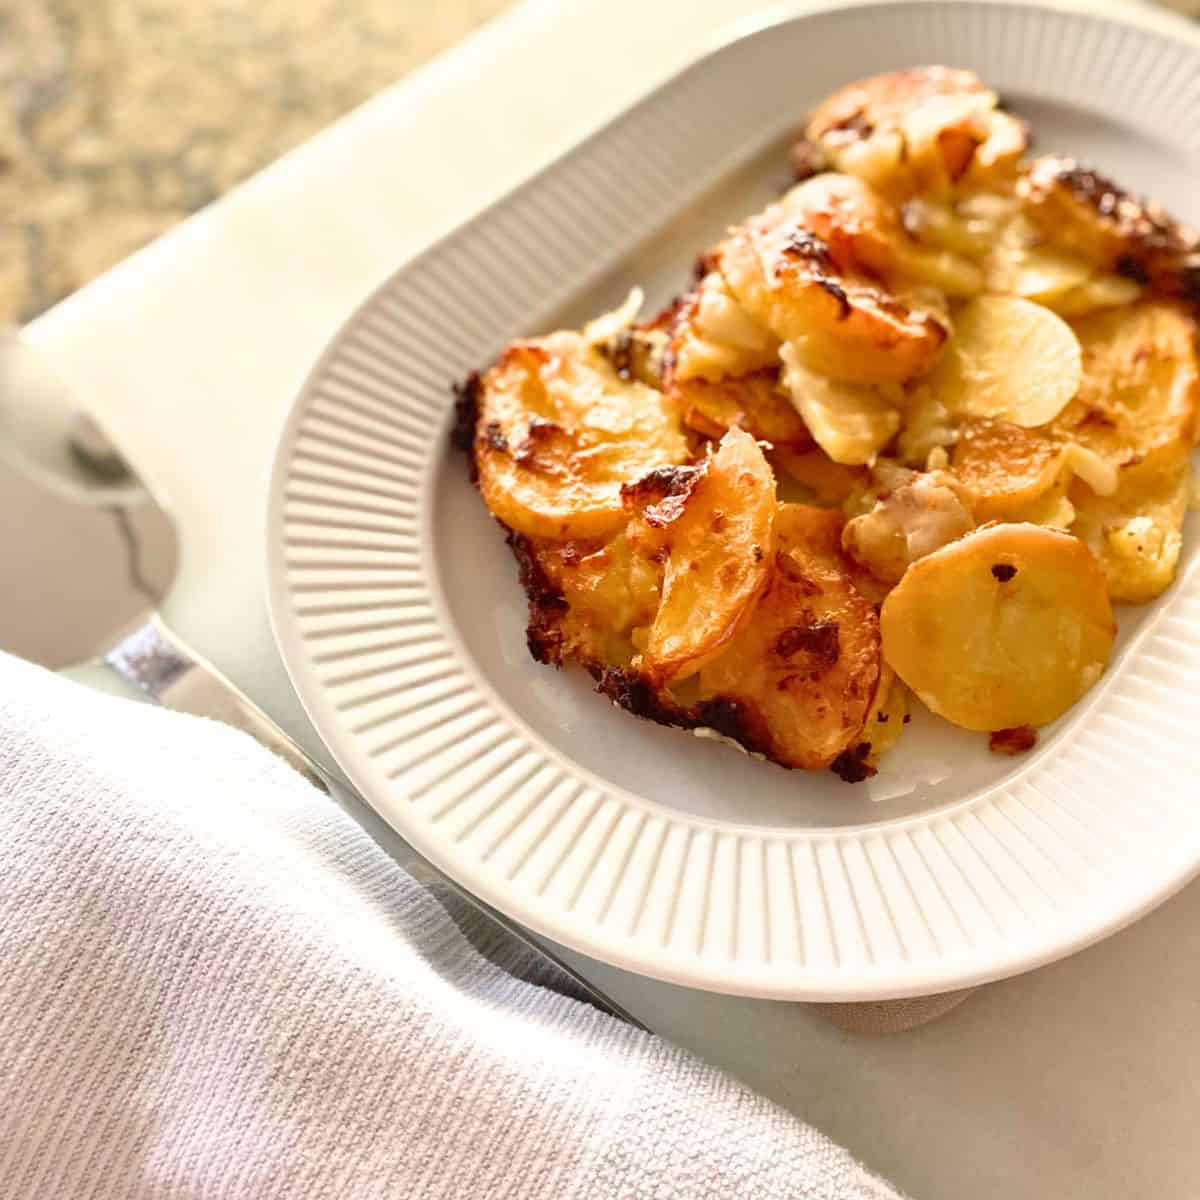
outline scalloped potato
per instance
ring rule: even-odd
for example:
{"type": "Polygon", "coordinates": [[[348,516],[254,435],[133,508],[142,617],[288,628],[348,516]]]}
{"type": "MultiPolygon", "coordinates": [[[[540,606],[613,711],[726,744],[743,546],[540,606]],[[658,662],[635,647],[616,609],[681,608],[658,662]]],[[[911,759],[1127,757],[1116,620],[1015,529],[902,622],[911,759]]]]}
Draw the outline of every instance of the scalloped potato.
{"type": "Polygon", "coordinates": [[[636,667],[658,682],[685,680],[736,634],[768,579],[776,505],[774,476],[757,443],[746,433],[735,428],[726,433],[715,454],[700,466],[655,472],[627,490],[626,497],[638,515],[630,533],[635,546],[664,565],[661,600],[636,667]]]}
{"type": "Polygon", "coordinates": [[[513,343],[483,378],[474,445],[480,491],[490,510],[506,525],[530,536],[559,539],[601,537],[618,530],[624,518],[621,489],[658,465],[684,463],[691,453],[678,417],[659,393],[638,382],[621,379],[609,361],[579,334],[559,332],[541,340],[513,343]]]}
{"type": "Polygon", "coordinates": [[[775,542],[770,583],[738,637],[700,672],[700,696],[736,705],[754,746],[784,765],[814,769],[827,766],[863,740],[863,730],[874,700],[881,670],[878,618],[873,607],[857,590],[840,554],[841,517],[828,510],[792,504],[780,506],[775,519],[775,542]]]}
{"type": "Polygon", "coordinates": [[[1026,749],[1101,678],[1113,649],[1113,602],[1146,603],[1170,586],[1180,563],[1200,416],[1196,310],[1200,305],[1200,235],[1071,159],[1023,159],[1027,130],[970,71],[920,66],[842,87],[813,112],[792,157],[798,183],[703,250],[674,300],[644,320],[641,289],[581,329],[511,343],[488,371],[457,390],[455,444],[467,451],[481,497],[506,530],[529,606],[528,649],[540,663],[586,668],[602,694],[633,715],[724,740],[788,768],[830,768],[847,783],[868,778],[901,735],[916,699],[954,725],[987,733],[995,753],[1026,749]]]}
{"type": "Polygon", "coordinates": [[[989,731],[1047,724],[1063,714],[1099,679],[1110,657],[1115,628],[1103,571],[1089,548],[1069,534],[1028,524],[1000,524],[977,531],[917,561],[883,603],[881,619],[884,658],[905,683],[934,712],[967,729],[989,731]]]}

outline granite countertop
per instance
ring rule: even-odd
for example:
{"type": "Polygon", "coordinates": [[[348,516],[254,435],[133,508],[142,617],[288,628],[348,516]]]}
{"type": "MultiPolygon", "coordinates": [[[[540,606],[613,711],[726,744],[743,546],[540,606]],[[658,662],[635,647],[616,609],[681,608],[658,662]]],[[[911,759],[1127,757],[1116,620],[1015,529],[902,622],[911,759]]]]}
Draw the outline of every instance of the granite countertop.
{"type": "Polygon", "coordinates": [[[0,320],[28,320],[503,9],[510,0],[459,0],[436,4],[405,0],[0,0],[0,320]]]}

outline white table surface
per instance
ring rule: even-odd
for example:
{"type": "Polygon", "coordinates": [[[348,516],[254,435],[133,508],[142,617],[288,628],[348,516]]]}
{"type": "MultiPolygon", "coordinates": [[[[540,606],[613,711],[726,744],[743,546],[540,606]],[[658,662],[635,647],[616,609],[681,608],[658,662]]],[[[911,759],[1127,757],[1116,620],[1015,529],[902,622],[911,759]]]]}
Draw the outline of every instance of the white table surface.
{"type": "MultiPolygon", "coordinates": [[[[173,625],[314,752],[319,744],[290,687],[269,630],[264,600],[263,501],[275,436],[308,364],[352,306],[398,264],[687,62],[721,27],[770,8],[756,0],[531,0],[375,100],[38,320],[26,332],[77,385],[139,470],[174,510],[182,531],[182,570],[164,611],[173,625]]],[[[1200,1195],[1200,1140],[1192,1131],[1200,1097],[1200,885],[1194,885],[1140,924],[1067,961],[985,989],[942,1020],[910,1034],[867,1040],[840,1033],[803,1006],[727,998],[664,985],[574,957],[585,973],[653,1028],[734,1073],[840,1141],[921,1200],[1066,1197],[1174,1200],[1200,1195]]]]}

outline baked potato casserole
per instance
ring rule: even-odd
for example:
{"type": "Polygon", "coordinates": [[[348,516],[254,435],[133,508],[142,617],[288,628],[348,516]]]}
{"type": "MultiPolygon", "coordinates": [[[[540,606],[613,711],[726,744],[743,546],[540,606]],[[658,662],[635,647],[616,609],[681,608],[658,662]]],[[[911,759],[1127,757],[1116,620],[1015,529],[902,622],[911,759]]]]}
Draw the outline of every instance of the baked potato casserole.
{"type": "Polygon", "coordinates": [[[459,388],[456,435],[486,506],[505,529],[529,603],[528,649],[540,663],[586,668],[604,695],[637,716],[722,737],[787,768],[831,769],[850,782],[872,775],[918,703],[958,726],[988,734],[996,752],[1019,753],[1098,682],[1109,660],[1116,628],[1112,604],[1150,602],[1171,584],[1180,556],[1200,393],[1194,312],[1200,297],[1200,235],[1068,157],[1031,157],[1027,129],[972,72],[929,66],[875,77],[845,87],[815,109],[792,153],[796,184],[701,253],[689,289],[659,314],[643,314],[641,293],[582,328],[512,342],[492,366],[459,388]]]}

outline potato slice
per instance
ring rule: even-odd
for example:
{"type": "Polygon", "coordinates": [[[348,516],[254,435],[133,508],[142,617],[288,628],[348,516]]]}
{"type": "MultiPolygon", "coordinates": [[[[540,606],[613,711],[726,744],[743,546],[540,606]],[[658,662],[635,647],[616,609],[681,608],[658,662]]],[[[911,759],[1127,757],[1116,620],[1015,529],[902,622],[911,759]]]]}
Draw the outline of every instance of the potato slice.
{"type": "Polygon", "coordinates": [[[878,389],[833,380],[812,371],[804,364],[802,352],[795,343],[786,343],[780,353],[784,368],[781,381],[813,439],[835,463],[854,466],[869,463],[899,430],[901,415],[878,389]]]}
{"type": "Polygon", "coordinates": [[[687,426],[710,438],[719,438],[730,428],[742,428],[754,437],[776,445],[800,448],[811,447],[813,440],[804,421],[779,383],[778,366],[746,375],[724,378],[717,382],[696,378],[680,381],[676,375],[667,388],[668,399],[679,408],[687,426]]]}
{"type": "Polygon", "coordinates": [[[1046,308],[1016,297],[987,295],[969,302],[955,321],[955,333],[928,383],[932,392],[947,408],[962,415],[1004,420],[1025,427],[1043,426],[1059,414],[1079,389],[1082,372],[1080,343],[1068,324],[1046,308]]]}
{"type": "Polygon", "coordinates": [[[865,468],[837,464],[819,447],[801,451],[777,446],[770,457],[778,478],[780,473],[806,490],[806,500],[825,507],[839,507],[855,493],[865,491],[870,485],[870,477],[865,468]]]}
{"type": "Polygon", "coordinates": [[[1076,484],[1071,493],[1077,516],[1072,530],[1093,549],[1104,571],[1112,601],[1142,604],[1160,595],[1174,579],[1182,546],[1182,526],[1190,499],[1192,475],[1189,455],[1182,449],[1172,458],[1162,457],[1123,469],[1116,493],[1106,498],[1076,484]]]}
{"type": "Polygon", "coordinates": [[[947,324],[937,297],[889,288],[850,262],[805,225],[806,213],[789,206],[787,197],[732,230],[714,254],[718,268],[742,308],[781,340],[802,342],[803,360],[809,368],[836,379],[860,383],[901,382],[928,372],[947,338],[947,324]]]}
{"type": "Polygon", "coordinates": [[[822,768],[862,741],[865,720],[872,709],[881,671],[878,618],[874,607],[858,593],[840,553],[841,517],[830,510],[788,504],[779,506],[775,521],[775,547],[770,584],[737,637],[700,672],[700,695],[710,708],[716,703],[737,715],[744,744],[789,767],[822,768]]]}
{"type": "Polygon", "coordinates": [[[1071,289],[1046,298],[1042,303],[1063,317],[1081,316],[1100,310],[1132,305],[1142,297],[1142,288],[1132,280],[1115,275],[1097,274],[1071,289]]]}
{"type": "Polygon", "coordinates": [[[627,499],[640,514],[629,533],[637,547],[664,561],[662,601],[649,631],[637,668],[656,682],[679,681],[694,673],[735,636],[769,578],[776,502],[774,476],[756,441],[742,430],[729,430],[717,451],[702,467],[661,471],[627,490],[627,499]],[[685,471],[694,473],[678,482],[685,471]]]}
{"type": "Polygon", "coordinates": [[[541,339],[512,343],[483,379],[473,446],[481,494],[492,513],[508,526],[530,536],[555,539],[602,538],[617,531],[626,519],[620,489],[658,466],[683,463],[689,456],[689,446],[678,416],[659,393],[635,381],[622,379],[609,361],[579,334],[562,332],[541,339]]]}
{"type": "Polygon", "coordinates": [[[925,245],[913,238],[903,224],[900,211],[860,179],[848,174],[823,173],[793,188],[782,201],[787,210],[799,219],[804,228],[828,246],[831,257],[844,268],[861,270],[896,284],[906,281],[931,286],[950,296],[972,296],[983,289],[985,275],[973,261],[946,248],[925,245]]]}
{"type": "Polygon", "coordinates": [[[559,666],[571,660],[590,668],[627,667],[635,657],[638,633],[650,625],[661,601],[662,566],[636,548],[624,530],[606,544],[591,542],[560,542],[528,538],[514,532],[509,540],[520,567],[520,580],[529,600],[528,646],[535,660],[559,666]]]}
{"type": "Polygon", "coordinates": [[[907,686],[884,661],[881,667],[881,673],[874,703],[865,723],[862,738],[871,746],[866,761],[872,766],[877,766],[881,755],[894,746],[902,733],[909,711],[907,686]]]}
{"type": "Polygon", "coordinates": [[[1067,252],[1041,246],[1008,246],[1000,246],[987,263],[987,287],[989,291],[1025,298],[1043,304],[1050,304],[1053,299],[1084,285],[1092,275],[1093,269],[1086,261],[1067,252]]]}
{"type": "Polygon", "coordinates": [[[719,273],[708,272],[694,291],[681,301],[672,323],[671,336],[671,376],[678,383],[698,379],[716,381],[732,376],[742,376],[777,364],[778,339],[763,325],[750,316],[737,300],[719,273]]]}
{"type": "Polygon", "coordinates": [[[1006,422],[974,419],[963,422],[951,458],[951,470],[967,494],[972,511],[980,522],[1014,519],[1014,515],[1050,491],[1066,467],[1066,451],[1063,445],[1043,433],[1006,422]]]}
{"type": "Polygon", "coordinates": [[[984,185],[1009,178],[1027,141],[1024,123],[997,108],[997,99],[972,72],[932,65],[887,73],[853,83],[832,94],[814,111],[805,134],[838,169],[855,174],[895,196],[948,193],[956,187],[984,185]]]}
{"type": "Polygon", "coordinates": [[[1110,656],[1115,629],[1103,571],[1086,544],[1067,534],[1028,524],[989,526],[941,549],[914,564],[884,602],[881,617],[884,654],[888,663],[930,709],[963,728],[983,731],[1044,725],[1068,710],[1100,677],[1110,656]]]}
{"type": "Polygon", "coordinates": [[[1195,322],[1179,308],[1160,302],[1144,302],[1128,307],[1096,313],[1072,322],[1083,352],[1083,379],[1077,394],[1049,426],[1049,431],[1088,448],[1118,468],[1162,454],[1173,460],[1179,446],[1193,442],[1197,428],[1197,408],[1200,401],[1200,378],[1195,345],[1195,322]]]}
{"type": "Polygon", "coordinates": [[[1035,160],[1026,167],[1017,187],[1026,214],[1050,242],[1078,254],[1102,272],[1116,272],[1148,284],[1155,292],[1194,300],[1200,271],[1200,232],[1175,220],[1158,205],[1123,191],[1116,183],[1068,158],[1049,156],[1035,160]]]}

